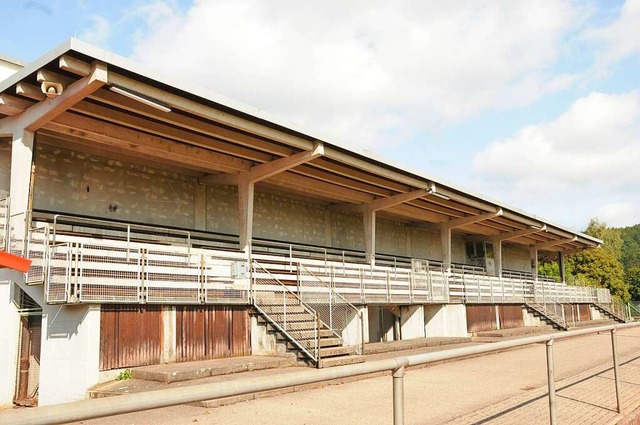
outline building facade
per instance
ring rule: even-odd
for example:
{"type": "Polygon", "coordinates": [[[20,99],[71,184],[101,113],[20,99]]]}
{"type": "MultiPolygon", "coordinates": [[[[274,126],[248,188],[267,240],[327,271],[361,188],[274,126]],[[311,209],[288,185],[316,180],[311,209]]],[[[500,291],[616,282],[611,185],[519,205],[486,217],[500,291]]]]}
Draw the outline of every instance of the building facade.
{"type": "Polygon", "coordinates": [[[569,252],[599,247],[600,241],[417,172],[403,169],[312,135],[216,95],[151,75],[130,61],[73,39],[31,63],[7,65],[0,91],[0,248],[33,261],[27,274],[0,270],[0,320],[8,330],[0,335],[0,381],[0,403],[16,402],[50,404],[85,398],[88,388],[126,368],[149,364],[257,354],[277,355],[287,348],[311,365],[322,367],[361,361],[365,342],[437,336],[465,336],[482,330],[551,324],[564,330],[573,322],[599,318],[614,306],[607,290],[568,285],[537,275],[540,255],[562,258],[569,252]]]}

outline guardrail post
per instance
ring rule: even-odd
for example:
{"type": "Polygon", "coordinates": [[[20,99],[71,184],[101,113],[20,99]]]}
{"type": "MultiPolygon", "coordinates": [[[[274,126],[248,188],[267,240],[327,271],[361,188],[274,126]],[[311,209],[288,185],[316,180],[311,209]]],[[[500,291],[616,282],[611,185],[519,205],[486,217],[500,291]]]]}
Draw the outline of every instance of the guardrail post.
{"type": "Polygon", "coordinates": [[[622,404],[620,386],[619,368],[618,355],[617,345],[616,328],[611,329],[611,334],[612,352],[614,371],[615,384],[617,407],[617,412],[622,414],[622,404]]]}
{"type": "Polygon", "coordinates": [[[404,379],[405,365],[393,370],[393,425],[404,425],[404,379]]]}
{"type": "Polygon", "coordinates": [[[554,340],[552,338],[546,342],[547,376],[548,384],[549,411],[550,415],[550,425],[557,425],[556,400],[556,394],[555,383],[554,370],[553,347],[554,340]]]}

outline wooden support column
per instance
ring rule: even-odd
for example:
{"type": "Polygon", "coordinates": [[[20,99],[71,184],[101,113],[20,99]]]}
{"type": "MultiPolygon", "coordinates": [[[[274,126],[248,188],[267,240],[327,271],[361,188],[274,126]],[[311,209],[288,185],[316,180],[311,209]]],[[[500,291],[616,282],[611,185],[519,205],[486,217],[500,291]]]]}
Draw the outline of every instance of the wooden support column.
{"type": "Polygon", "coordinates": [[[451,234],[452,236],[451,228],[446,226],[441,226],[441,235],[442,257],[443,267],[445,272],[450,272],[451,268],[452,259],[451,242],[451,234]]]}
{"type": "Polygon", "coordinates": [[[562,282],[566,282],[565,256],[563,251],[558,251],[558,261],[560,276],[562,282]]]}
{"type": "Polygon", "coordinates": [[[503,262],[502,249],[502,239],[496,238],[498,239],[493,240],[493,247],[495,266],[495,271],[494,275],[498,277],[502,277],[503,262]]]}

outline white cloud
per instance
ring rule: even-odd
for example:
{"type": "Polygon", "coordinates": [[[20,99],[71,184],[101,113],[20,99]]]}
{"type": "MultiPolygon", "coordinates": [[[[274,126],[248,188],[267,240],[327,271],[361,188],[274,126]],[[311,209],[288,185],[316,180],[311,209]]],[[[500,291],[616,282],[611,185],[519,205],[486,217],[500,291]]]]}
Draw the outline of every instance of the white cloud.
{"type": "Polygon", "coordinates": [[[137,36],[133,59],[259,107],[344,141],[364,145],[404,141],[417,132],[461,121],[489,109],[525,106],[550,92],[564,89],[574,81],[574,75],[554,75],[553,68],[560,54],[560,42],[585,19],[584,11],[570,1],[444,2],[373,2],[361,0],[346,2],[335,0],[314,3],[285,0],[275,2],[226,0],[214,1],[199,0],[184,14],[169,13],[167,3],[156,1],[149,4],[151,25],[137,36]]]}
{"type": "Polygon", "coordinates": [[[627,0],[620,10],[619,14],[615,20],[606,26],[591,29],[585,32],[585,39],[600,43],[600,50],[597,56],[597,60],[596,67],[598,71],[603,72],[607,70],[610,66],[629,56],[640,52],[640,0],[627,0]]]}
{"type": "Polygon", "coordinates": [[[88,43],[101,46],[107,46],[109,38],[111,34],[111,26],[109,20],[98,15],[91,16],[92,26],[79,34],[78,38],[88,43]]]}
{"type": "Polygon", "coordinates": [[[597,217],[609,225],[615,227],[623,227],[638,223],[640,216],[640,205],[627,202],[615,202],[605,204],[600,207],[597,212],[597,217]]]}
{"type": "Polygon", "coordinates": [[[474,157],[474,168],[485,182],[513,202],[535,209],[556,210],[568,223],[584,222],[596,213],[618,225],[636,223],[640,217],[631,213],[640,211],[640,193],[637,189],[640,176],[640,92],[635,91],[621,94],[607,94],[595,92],[576,100],[567,111],[552,121],[524,128],[509,138],[492,142],[474,157]]]}

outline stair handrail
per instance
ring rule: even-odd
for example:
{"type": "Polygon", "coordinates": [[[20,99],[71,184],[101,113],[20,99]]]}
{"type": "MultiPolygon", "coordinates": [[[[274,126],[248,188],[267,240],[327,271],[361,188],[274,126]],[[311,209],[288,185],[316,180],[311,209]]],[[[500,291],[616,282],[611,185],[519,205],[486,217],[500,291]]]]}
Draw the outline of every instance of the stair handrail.
{"type": "MultiPolygon", "coordinates": [[[[253,268],[252,275],[252,290],[253,306],[297,346],[315,362],[319,364],[320,358],[320,348],[319,344],[320,334],[320,322],[318,313],[312,308],[306,305],[298,295],[276,277],[268,270],[255,260],[252,263],[253,268]],[[298,305],[302,307],[305,311],[314,316],[315,330],[315,334],[313,351],[306,347],[292,336],[286,329],[286,309],[285,312],[285,323],[282,325],[258,305],[258,297],[256,297],[257,287],[255,275],[256,269],[269,276],[270,280],[278,285],[284,293],[292,296],[298,301],[298,305]]],[[[282,305],[286,308],[286,303],[282,305]]]]}
{"type": "MultiPolygon", "coordinates": [[[[357,307],[350,302],[333,288],[329,285],[328,285],[319,277],[298,261],[298,292],[301,297],[304,292],[300,277],[300,271],[302,271],[310,276],[322,286],[328,290],[330,307],[329,314],[332,315],[331,303],[332,297],[339,299],[344,306],[354,312],[360,323],[358,327],[359,337],[359,342],[357,350],[358,355],[364,353],[363,317],[362,314],[357,307]]],[[[329,323],[321,317],[320,311],[316,310],[320,319],[320,321],[338,337],[344,345],[350,345],[345,342],[343,336],[336,329],[334,325],[333,320],[329,319],[329,323]]]]}
{"type": "Polygon", "coordinates": [[[537,286],[535,281],[533,287],[534,291],[534,295],[533,299],[535,303],[542,307],[545,312],[549,314],[553,314],[564,328],[567,328],[567,324],[564,310],[564,306],[549,294],[544,291],[544,284],[545,283],[541,282],[542,290],[537,286]],[[547,307],[547,303],[553,306],[553,311],[547,307]],[[542,298],[542,303],[539,302],[539,296],[543,297],[542,298]],[[560,314],[557,313],[558,309],[560,309],[560,314]]]}

